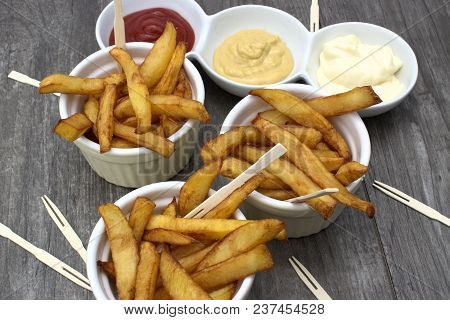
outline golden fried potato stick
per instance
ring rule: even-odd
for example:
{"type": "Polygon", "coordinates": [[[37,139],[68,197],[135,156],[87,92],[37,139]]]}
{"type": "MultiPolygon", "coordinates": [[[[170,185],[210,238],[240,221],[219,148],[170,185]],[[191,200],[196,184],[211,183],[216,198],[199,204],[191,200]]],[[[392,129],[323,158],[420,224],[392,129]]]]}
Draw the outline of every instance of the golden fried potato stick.
{"type": "MultiPolygon", "coordinates": [[[[233,157],[227,157],[223,162],[221,169],[221,175],[229,178],[234,179],[251,166],[249,162],[233,157]]],[[[266,170],[262,170],[260,174],[264,175],[264,179],[261,183],[258,188],[278,190],[283,189],[289,190],[291,188],[277,177],[266,170]]]]}
{"type": "Polygon", "coordinates": [[[278,189],[266,189],[258,188],[257,191],[266,196],[274,199],[282,201],[294,198],[299,196],[292,190],[278,189]]]}
{"type": "Polygon", "coordinates": [[[196,283],[195,283],[183,268],[172,256],[166,246],[163,249],[161,256],[160,268],[160,272],[164,288],[173,299],[182,300],[209,300],[212,298],[196,283]]]}
{"type": "Polygon", "coordinates": [[[337,131],[328,120],[319,113],[313,109],[301,99],[284,90],[274,89],[258,89],[250,91],[250,94],[260,97],[266,102],[295,121],[299,124],[304,126],[316,129],[322,133],[324,141],[333,147],[345,159],[351,159],[351,153],[349,148],[342,136],[337,131]]]}
{"type": "Polygon", "coordinates": [[[166,208],[164,209],[162,214],[168,216],[172,217],[176,217],[179,210],[178,211],[178,206],[177,202],[176,197],[173,197],[173,198],[172,202],[168,204],[166,208]]]}
{"type": "Polygon", "coordinates": [[[179,72],[183,65],[185,57],[186,47],[185,42],[179,42],[176,47],[174,51],[170,61],[163,75],[156,86],[152,90],[152,94],[171,94],[174,92],[177,82],[179,72]]]}
{"type": "Polygon", "coordinates": [[[281,126],[283,125],[287,125],[291,120],[290,118],[279,111],[275,109],[271,109],[271,110],[264,111],[259,113],[259,116],[269,121],[281,126]]]}
{"type": "Polygon", "coordinates": [[[227,219],[231,217],[239,207],[248,197],[261,183],[265,178],[263,174],[258,174],[251,178],[240,187],[232,192],[227,198],[220,203],[204,216],[204,219],[227,219]]]}
{"type": "MultiPolygon", "coordinates": [[[[201,237],[205,239],[218,240],[239,227],[252,221],[252,220],[219,219],[196,219],[174,218],[167,216],[159,215],[153,217],[150,220],[146,228],[148,230],[159,228],[176,231],[180,233],[189,234],[195,237],[201,237]]],[[[285,233],[281,232],[277,237],[277,239],[285,240],[285,233]]]]}
{"type": "Polygon", "coordinates": [[[217,159],[223,159],[228,156],[231,152],[239,146],[246,143],[259,144],[265,144],[266,140],[260,132],[255,128],[251,126],[241,126],[233,129],[222,134],[204,144],[200,151],[201,157],[204,163],[207,163],[217,159]]]}
{"type": "Polygon", "coordinates": [[[121,72],[122,73],[112,73],[106,76],[104,79],[105,84],[113,84],[119,87],[120,86],[125,85],[127,81],[126,76],[125,74],[121,72]]]}
{"type": "Polygon", "coordinates": [[[100,148],[100,153],[108,152],[111,148],[111,142],[113,137],[114,125],[113,112],[117,97],[117,86],[108,84],[106,86],[102,96],[100,100],[99,108],[96,125],[97,132],[100,148]]]}
{"type": "Polygon", "coordinates": [[[135,128],[137,127],[138,123],[137,118],[133,116],[134,117],[130,117],[126,119],[121,122],[124,125],[129,126],[135,128]]]}
{"type": "MultiPolygon", "coordinates": [[[[152,103],[152,108],[153,120],[164,114],[175,119],[195,119],[204,122],[209,122],[209,115],[204,106],[198,101],[186,99],[172,95],[150,95],[150,100],[152,103]]],[[[123,120],[127,118],[135,116],[133,108],[129,99],[125,97],[116,107],[114,111],[114,116],[119,120],[123,120]]]]}
{"type": "MultiPolygon", "coordinates": [[[[279,178],[296,192],[298,196],[309,194],[323,189],[314,182],[308,176],[289,161],[284,159],[277,159],[269,165],[266,169],[268,171],[279,178]]],[[[331,197],[329,195],[307,200],[306,203],[312,207],[316,211],[325,219],[328,219],[332,214],[336,205],[336,201],[331,197]]],[[[256,162],[266,151],[264,149],[260,149],[250,146],[244,146],[239,151],[239,156],[244,159],[252,163],[256,162]]]]}
{"type": "Polygon", "coordinates": [[[98,210],[105,223],[108,238],[111,248],[112,259],[114,263],[115,274],[117,291],[121,300],[130,300],[134,298],[137,269],[137,267],[139,260],[138,247],[132,230],[119,207],[118,207],[113,204],[110,203],[99,206],[98,210]]]}
{"type": "Polygon", "coordinates": [[[357,162],[353,161],[345,164],[340,167],[335,176],[344,186],[348,185],[361,177],[367,172],[368,168],[368,167],[357,162]]]}
{"type": "Polygon", "coordinates": [[[220,171],[222,161],[219,160],[205,165],[190,176],[186,182],[182,187],[180,191],[179,200],[179,212],[181,216],[184,216],[194,209],[206,199],[212,184],[216,178],[220,171]]]}
{"type": "Polygon", "coordinates": [[[126,76],[129,96],[133,109],[138,121],[138,125],[136,129],[136,133],[147,133],[151,128],[152,111],[148,88],[147,88],[137,66],[129,54],[124,50],[116,47],[110,50],[110,55],[114,57],[123,69],[126,76]]]}
{"type": "Polygon", "coordinates": [[[145,233],[143,240],[147,241],[161,243],[165,243],[175,245],[188,245],[197,242],[197,240],[191,237],[175,231],[161,228],[155,228],[145,233]]]}
{"type": "Polygon", "coordinates": [[[325,117],[337,116],[352,112],[361,110],[382,102],[382,101],[374,91],[371,86],[366,86],[362,87],[357,87],[347,92],[330,96],[312,99],[305,101],[310,107],[321,114],[325,117]]]}
{"type": "Polygon", "coordinates": [[[344,204],[364,212],[371,218],[374,216],[375,210],[373,204],[358,198],[348,191],[326,168],[323,164],[308,147],[299,141],[296,137],[286,130],[268,121],[259,117],[253,121],[253,124],[261,130],[262,134],[275,143],[282,143],[288,150],[286,154],[289,159],[300,169],[322,188],[338,188],[339,192],[332,194],[332,197],[344,204]]]}
{"type": "Polygon", "coordinates": [[[282,221],[274,219],[266,219],[255,222],[249,223],[235,230],[219,241],[197,266],[196,270],[198,271],[217,264],[238,255],[248,251],[275,238],[284,228],[284,224],[282,221]]]}
{"type": "Polygon", "coordinates": [[[325,143],[324,142],[320,142],[316,145],[315,150],[326,150],[331,151],[330,147],[325,143]]]}
{"type": "Polygon", "coordinates": [[[54,129],[54,133],[66,140],[71,141],[75,141],[80,137],[89,129],[93,126],[93,124],[84,113],[76,113],[68,118],[59,120],[54,129]]]}
{"type": "Polygon", "coordinates": [[[183,246],[178,246],[174,248],[172,248],[172,255],[178,260],[195,253],[207,247],[207,245],[202,242],[196,242],[198,243],[193,243],[189,245],[183,246]]]}
{"type": "Polygon", "coordinates": [[[236,287],[236,283],[232,283],[224,287],[211,292],[209,294],[212,298],[214,300],[231,300],[234,294],[236,287]]]}
{"type": "Polygon", "coordinates": [[[138,245],[139,245],[149,220],[151,218],[152,212],[155,207],[155,203],[149,199],[141,196],[142,197],[137,197],[133,205],[130,213],[129,222],[130,227],[132,228],[138,245]]]}
{"type": "Polygon", "coordinates": [[[168,157],[174,152],[175,144],[171,141],[159,136],[152,132],[148,132],[144,134],[136,134],[134,128],[126,126],[115,121],[114,128],[114,135],[118,137],[122,138],[130,142],[139,146],[145,147],[158,153],[164,156],[164,157],[168,157]]]}
{"type": "Polygon", "coordinates": [[[137,268],[136,283],[135,300],[152,300],[153,298],[159,273],[160,257],[154,245],[148,242],[143,241],[140,245],[140,259],[137,268]]]}
{"type": "Polygon", "coordinates": [[[218,289],[224,286],[244,278],[249,275],[269,269],[273,266],[273,261],[270,252],[264,244],[261,244],[249,251],[236,256],[217,264],[196,272],[191,275],[192,279],[201,287],[206,291],[218,289]]]}
{"type": "Polygon", "coordinates": [[[167,22],[164,31],[158,39],[141,65],[139,70],[147,87],[151,88],[155,86],[160,80],[168,66],[176,46],[176,32],[175,28],[171,22],[167,22]]]}
{"type": "Polygon", "coordinates": [[[134,148],[138,147],[137,145],[126,140],[121,138],[115,137],[113,136],[111,143],[111,147],[114,148],[134,148]]]}
{"type": "Polygon", "coordinates": [[[44,78],[40,83],[39,89],[39,93],[43,94],[48,93],[56,93],[73,94],[88,95],[99,94],[103,92],[105,85],[103,79],[95,78],[84,78],[72,76],[61,74],[53,74],[44,78]]]}

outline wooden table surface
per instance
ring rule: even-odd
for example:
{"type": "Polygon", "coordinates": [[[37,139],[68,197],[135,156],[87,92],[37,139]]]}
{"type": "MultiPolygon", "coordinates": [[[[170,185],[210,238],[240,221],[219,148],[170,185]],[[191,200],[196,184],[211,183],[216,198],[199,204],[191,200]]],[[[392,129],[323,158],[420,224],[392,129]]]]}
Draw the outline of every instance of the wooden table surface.
{"type": "MultiPolygon", "coordinates": [[[[364,119],[372,141],[371,168],[358,195],[375,203],[377,211],[374,220],[347,208],[333,226],[315,235],[270,245],[277,267],[256,276],[250,299],[310,299],[315,298],[296,277],[286,259],[292,255],[298,257],[334,299],[450,299],[450,238],[449,228],[428,219],[374,189],[371,185],[375,178],[395,187],[449,216],[448,138],[450,89],[449,70],[449,1],[439,0],[390,1],[324,0],[320,2],[321,26],[347,21],[359,21],[373,23],[387,28],[401,35],[415,51],[419,65],[419,77],[414,90],[398,108],[381,116],[364,119]]],[[[59,118],[57,98],[51,95],[39,95],[36,89],[7,79],[8,72],[15,69],[39,80],[49,73],[68,73],[85,57],[98,49],[94,33],[97,16],[109,1],[75,0],[54,0],[26,1],[0,0],[0,124],[0,221],[36,245],[52,253],[77,269],[84,270],[83,264],[46,213],[39,197],[47,193],[65,214],[86,245],[99,216],[95,208],[101,203],[114,201],[131,190],[107,183],[93,172],[75,145],[64,141],[52,134],[52,128],[59,118]]],[[[68,281],[7,240],[0,238],[0,299],[94,299],[93,295],[68,281]]],[[[227,113],[240,100],[217,87],[198,66],[204,79],[206,91],[205,105],[212,116],[212,125],[203,126],[199,136],[199,145],[216,134],[227,113]]],[[[248,3],[264,4],[284,10],[309,26],[309,0],[251,1],[205,1],[198,1],[208,15],[226,8],[248,3]]],[[[173,179],[184,179],[201,163],[195,154],[186,169],[173,179]]]]}

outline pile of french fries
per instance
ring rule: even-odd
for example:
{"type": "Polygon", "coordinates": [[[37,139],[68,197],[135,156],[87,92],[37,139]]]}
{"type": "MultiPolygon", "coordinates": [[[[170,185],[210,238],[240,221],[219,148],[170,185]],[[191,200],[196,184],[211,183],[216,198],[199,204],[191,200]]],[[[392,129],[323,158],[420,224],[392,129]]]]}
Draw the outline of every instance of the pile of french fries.
{"type": "Polygon", "coordinates": [[[262,99],[275,108],[258,114],[250,126],[237,127],[209,141],[201,150],[201,156],[205,164],[222,159],[221,175],[231,178],[235,178],[263,155],[270,146],[280,143],[288,149],[286,155],[270,164],[263,172],[264,178],[259,183],[255,183],[249,191],[256,190],[264,195],[281,201],[311,193],[326,188],[338,188],[340,192],[305,201],[326,220],[331,216],[338,202],[365,212],[371,219],[375,212],[373,204],[358,198],[347,190],[346,186],[365,174],[368,168],[360,163],[351,160],[351,151],[343,138],[327,118],[341,115],[368,107],[381,101],[370,86],[356,88],[341,94],[308,100],[303,100],[284,90],[272,89],[263,89],[253,90],[251,94],[262,99]]]}
{"type": "Polygon", "coordinates": [[[254,176],[213,209],[202,219],[189,219],[183,217],[207,198],[211,186],[221,170],[222,161],[218,159],[210,162],[191,175],[180,191],[178,202],[176,198],[158,216],[152,212],[156,205],[149,199],[144,197],[138,197],[133,204],[128,220],[119,207],[109,203],[100,206],[98,210],[105,223],[111,250],[112,261],[97,261],[100,269],[104,271],[115,284],[120,299],[155,300],[179,299],[186,300],[208,299],[223,300],[232,299],[237,288],[237,282],[252,274],[269,269],[273,266],[272,257],[265,243],[273,239],[287,240],[283,222],[273,219],[254,221],[233,219],[235,211],[248,196],[265,178],[263,174],[254,176]]]}
{"type": "Polygon", "coordinates": [[[99,143],[101,153],[107,152],[113,148],[134,148],[139,146],[146,147],[168,158],[174,151],[174,143],[168,139],[172,135],[180,129],[186,119],[194,119],[204,122],[209,122],[209,115],[201,103],[193,100],[190,82],[183,68],[186,47],[183,42],[176,43],[176,31],[172,23],[167,22],[165,29],[150,51],[142,64],[138,66],[126,50],[114,48],[109,52],[122,68],[123,72],[110,74],[103,78],[83,78],[58,74],[49,75],[40,82],[39,93],[58,93],[86,95],[87,99],[81,112],[59,121],[53,130],[57,135],[69,141],[74,141],[84,134],[91,139],[99,143]]]}

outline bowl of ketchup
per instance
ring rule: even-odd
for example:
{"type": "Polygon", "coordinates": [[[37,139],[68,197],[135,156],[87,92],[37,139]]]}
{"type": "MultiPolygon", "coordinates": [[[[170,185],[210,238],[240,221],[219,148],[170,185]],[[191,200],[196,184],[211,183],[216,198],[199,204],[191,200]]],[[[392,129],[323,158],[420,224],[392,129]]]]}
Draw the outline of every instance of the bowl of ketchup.
{"type": "MultiPolygon", "coordinates": [[[[126,42],[145,42],[154,43],[162,33],[167,21],[172,22],[176,29],[178,42],[182,41],[186,43],[187,52],[192,50],[200,36],[199,32],[203,27],[205,14],[201,8],[195,1],[185,0],[173,0],[169,1],[153,0],[143,0],[139,1],[133,0],[122,0],[122,11],[124,19],[126,42]]],[[[114,17],[114,6],[112,1],[102,12],[97,20],[96,29],[96,36],[99,47],[104,48],[115,44],[113,27],[114,17]]]]}

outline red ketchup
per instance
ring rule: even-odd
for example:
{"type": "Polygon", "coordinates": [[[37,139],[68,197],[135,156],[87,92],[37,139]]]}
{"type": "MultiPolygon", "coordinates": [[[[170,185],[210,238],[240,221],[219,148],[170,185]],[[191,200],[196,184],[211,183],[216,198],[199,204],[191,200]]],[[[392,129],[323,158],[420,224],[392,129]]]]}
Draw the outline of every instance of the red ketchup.
{"type": "MultiPolygon", "coordinates": [[[[177,33],[177,42],[184,41],[187,46],[186,50],[190,51],[194,45],[195,39],[195,35],[193,30],[189,23],[179,14],[173,10],[162,8],[152,8],[132,13],[124,17],[125,30],[126,38],[126,42],[155,42],[163,32],[167,21],[172,22],[176,29],[177,33]]],[[[113,45],[115,43],[114,38],[114,29],[109,36],[109,45],[113,45]]]]}

